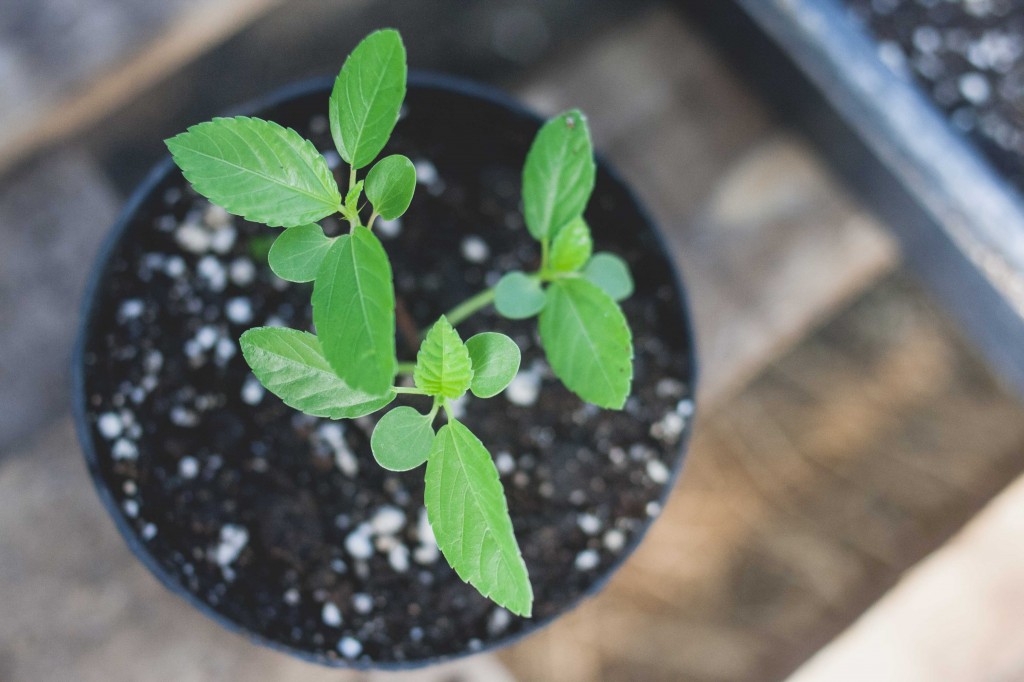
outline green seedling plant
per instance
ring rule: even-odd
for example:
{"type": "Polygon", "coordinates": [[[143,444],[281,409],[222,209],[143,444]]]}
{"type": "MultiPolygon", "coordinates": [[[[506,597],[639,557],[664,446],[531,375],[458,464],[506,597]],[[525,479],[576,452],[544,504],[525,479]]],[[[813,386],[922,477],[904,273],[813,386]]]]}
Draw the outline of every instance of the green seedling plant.
{"type": "Polygon", "coordinates": [[[243,333],[239,342],[246,362],[263,386],[290,407],[320,418],[353,419],[384,410],[401,394],[423,399],[425,410],[399,405],[381,416],[370,438],[374,458],[385,469],[404,473],[426,463],[424,497],[429,520],[440,550],[460,577],[492,601],[521,616],[532,615],[533,592],[495,464],[481,440],[453,415],[452,404],[468,393],[485,400],[502,392],[519,372],[521,354],[514,341],[502,333],[484,332],[463,340],[455,327],[474,313],[493,304],[499,314],[515,320],[538,316],[539,337],[554,375],[581,398],[604,408],[622,409],[631,389],[633,348],[630,329],[617,302],[630,295],[634,286],[625,261],[609,253],[593,253],[592,237],[582,216],[595,184],[595,163],[586,118],[576,109],[557,116],[542,126],[525,160],[522,198],[526,225],[540,247],[540,266],[536,272],[511,272],[435,321],[423,335],[415,362],[399,362],[396,350],[396,305],[391,264],[373,228],[377,219],[396,220],[411,206],[417,173],[410,159],[397,154],[378,159],[397,122],[406,90],[406,53],[398,32],[382,29],[366,37],[346,59],[329,98],[330,133],[340,155],[349,168],[348,187],[342,192],[322,153],[292,129],[252,117],[214,118],[166,141],[174,160],[196,191],[234,215],[283,230],[269,249],[268,262],[275,275],[294,283],[312,282],[311,302],[316,333],[278,327],[256,327],[243,333]],[[336,213],[348,224],[348,233],[329,238],[317,222],[336,213]]]}

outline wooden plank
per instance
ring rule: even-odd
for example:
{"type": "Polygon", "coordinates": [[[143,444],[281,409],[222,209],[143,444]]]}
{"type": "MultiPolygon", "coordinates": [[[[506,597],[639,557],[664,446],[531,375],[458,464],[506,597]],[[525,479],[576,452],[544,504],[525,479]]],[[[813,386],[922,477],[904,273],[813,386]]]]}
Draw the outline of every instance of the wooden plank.
{"type": "Polygon", "coordinates": [[[0,458],[12,445],[67,411],[68,373],[73,337],[77,330],[81,292],[98,245],[115,219],[120,200],[89,159],[77,149],[67,149],[11,174],[0,188],[0,238],[4,244],[0,262],[0,404],[0,458]]]}
{"type": "Polygon", "coordinates": [[[1020,679],[1024,668],[1024,578],[1024,545],[1019,540],[1024,534],[1024,476],[1013,482],[949,542],[912,569],[898,584],[853,625],[792,675],[788,682],[907,682],[941,680],[948,682],[998,682],[1020,679]]]}
{"type": "Polygon", "coordinates": [[[13,0],[13,5],[3,10],[21,14],[21,20],[7,23],[0,42],[0,86],[5,95],[0,102],[0,173],[35,148],[69,137],[95,123],[168,74],[278,4],[281,0],[172,0],[164,2],[125,2],[126,7],[94,0],[76,8],[77,20],[51,1],[13,0]]]}

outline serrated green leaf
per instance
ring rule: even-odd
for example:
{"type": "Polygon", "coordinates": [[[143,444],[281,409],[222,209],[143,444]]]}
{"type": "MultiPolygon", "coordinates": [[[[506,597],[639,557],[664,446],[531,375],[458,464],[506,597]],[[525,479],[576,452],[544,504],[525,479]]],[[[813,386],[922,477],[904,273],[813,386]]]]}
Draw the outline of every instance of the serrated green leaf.
{"type": "Polygon", "coordinates": [[[377,213],[386,220],[393,220],[405,213],[411,202],[416,187],[416,174],[414,164],[404,155],[391,155],[380,160],[369,171],[366,178],[366,195],[377,213]]]}
{"type": "Polygon", "coordinates": [[[469,387],[473,377],[473,371],[468,350],[456,331],[443,315],[430,329],[420,347],[413,375],[416,386],[430,395],[453,399],[461,397],[469,387]]]}
{"type": "Polygon", "coordinates": [[[473,377],[470,387],[473,394],[480,398],[488,398],[498,394],[505,389],[518,372],[521,360],[521,351],[513,340],[504,334],[492,332],[486,332],[475,335],[466,341],[473,369],[473,377]]]}
{"type": "Polygon", "coordinates": [[[393,471],[407,471],[417,467],[425,462],[431,450],[435,435],[430,416],[421,414],[412,407],[400,406],[390,411],[378,422],[371,436],[371,449],[376,460],[383,468],[393,471]]]}
{"type": "Polygon", "coordinates": [[[396,395],[390,391],[381,396],[375,396],[352,388],[337,376],[324,357],[318,339],[310,333],[292,329],[273,327],[261,327],[247,330],[241,337],[240,344],[244,357],[256,377],[266,389],[281,399],[286,405],[313,416],[335,419],[355,418],[373,413],[391,402],[396,395]]]}
{"type": "Polygon", "coordinates": [[[477,437],[458,421],[451,419],[438,433],[428,460],[425,481],[425,503],[430,523],[439,547],[449,563],[462,579],[475,587],[483,595],[517,615],[529,617],[532,613],[533,593],[527,569],[515,537],[512,523],[498,473],[489,453],[477,437]]]}
{"type": "Polygon", "coordinates": [[[190,127],[187,132],[166,140],[166,145],[185,177],[198,192],[231,213],[270,226],[290,227],[314,222],[340,210],[342,198],[326,161],[311,143],[294,131],[272,122],[247,117],[219,118],[190,127]]]}
{"type": "Polygon", "coordinates": [[[499,281],[495,288],[495,306],[499,314],[509,319],[524,319],[534,316],[544,308],[546,299],[545,293],[538,280],[519,271],[514,271],[505,274],[499,281]]]}
{"type": "Polygon", "coordinates": [[[269,265],[277,276],[287,281],[299,283],[309,282],[314,280],[324,257],[334,240],[325,236],[321,227],[316,223],[288,228],[276,239],[270,249],[268,256],[269,265]]]}
{"type": "Polygon", "coordinates": [[[337,238],[325,255],[315,280],[312,302],[314,321],[325,357],[337,374],[351,386],[371,394],[384,394],[390,386],[396,369],[395,342],[395,301],[391,267],[385,250],[373,233],[365,227],[358,226],[349,234],[337,238]]]}
{"type": "Polygon", "coordinates": [[[587,119],[578,109],[563,113],[547,122],[538,133],[527,155],[523,173],[523,191],[524,217],[530,233],[538,240],[553,238],[558,230],[583,213],[593,189],[596,169],[587,119]]]}
{"type": "Polygon", "coordinates": [[[552,243],[550,258],[551,267],[558,272],[575,272],[586,263],[591,256],[593,244],[589,226],[582,217],[578,217],[559,230],[552,243]]]}
{"type": "Polygon", "coordinates": [[[350,188],[346,195],[344,204],[346,211],[350,214],[357,214],[358,210],[358,202],[364,187],[364,181],[358,181],[350,188]]]}
{"type": "Polygon", "coordinates": [[[329,103],[330,128],[336,146],[343,159],[356,169],[366,166],[381,152],[393,130],[405,95],[407,70],[405,48],[397,31],[386,29],[373,32],[363,40],[347,58],[334,84],[329,103]]]}
{"type": "Polygon", "coordinates": [[[553,371],[566,386],[584,400],[604,408],[621,409],[629,395],[633,369],[632,363],[633,353],[631,333],[625,318],[618,306],[604,291],[584,278],[556,280],[547,290],[548,301],[540,316],[539,327],[542,344],[553,371]]]}
{"type": "Polygon", "coordinates": [[[627,263],[617,255],[606,252],[599,252],[593,256],[582,271],[584,277],[599,287],[607,293],[616,301],[621,301],[631,296],[634,290],[634,283],[627,263]]]}

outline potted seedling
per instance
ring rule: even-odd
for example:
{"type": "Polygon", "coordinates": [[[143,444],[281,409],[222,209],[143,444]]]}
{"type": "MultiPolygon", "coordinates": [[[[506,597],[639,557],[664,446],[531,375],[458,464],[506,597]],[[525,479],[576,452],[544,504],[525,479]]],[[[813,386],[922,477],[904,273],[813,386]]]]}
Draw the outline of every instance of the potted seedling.
{"type": "Polygon", "coordinates": [[[87,455],[104,499],[118,506],[115,518],[153,570],[204,608],[268,643],[323,662],[384,666],[436,660],[481,649],[551,618],[602,581],[660,508],[692,412],[689,333],[677,283],[657,240],[626,190],[595,163],[587,118],[573,109],[541,125],[507,103],[432,82],[407,90],[406,53],[397,31],[381,30],[365,38],[345,61],[320,114],[307,114],[314,92],[287,96],[264,111],[302,122],[312,140],[269,116],[214,118],[166,141],[180,176],[163,168],[140,201],[160,205],[154,217],[135,205],[128,213],[170,233],[192,262],[145,247],[120,260],[149,263],[150,270],[108,264],[90,299],[121,299],[105,323],[122,331],[98,332],[99,304],[91,301],[79,357],[92,381],[79,380],[87,455]],[[169,390],[156,387],[169,359],[157,319],[166,308],[190,319],[177,367],[194,376],[169,390]],[[131,296],[137,283],[108,284],[122,273],[164,287],[155,313],[131,296]],[[629,315],[634,283],[626,257],[651,268],[639,281],[636,307],[643,345],[636,359],[629,315]],[[610,230],[630,230],[625,257],[595,249],[595,238],[610,230]],[[209,263],[226,228],[234,231],[222,273],[209,263]],[[509,184],[510,156],[523,147],[521,189],[509,184]],[[193,271],[202,297],[168,278],[168,261],[175,258],[170,279],[193,271]],[[249,297],[224,296],[229,284],[244,289],[259,277],[265,288],[249,297]],[[185,197],[192,205],[179,223],[162,212],[185,197]],[[137,387],[122,379],[126,363],[144,374],[137,387]],[[437,549],[456,575],[479,592],[448,578],[437,549]],[[596,183],[605,207],[588,209],[596,183]],[[645,385],[632,399],[635,364],[645,385]],[[166,535],[170,542],[155,559],[153,547],[166,535]],[[209,443],[191,432],[208,425],[209,443]],[[225,409],[233,393],[245,404],[225,409]]]}

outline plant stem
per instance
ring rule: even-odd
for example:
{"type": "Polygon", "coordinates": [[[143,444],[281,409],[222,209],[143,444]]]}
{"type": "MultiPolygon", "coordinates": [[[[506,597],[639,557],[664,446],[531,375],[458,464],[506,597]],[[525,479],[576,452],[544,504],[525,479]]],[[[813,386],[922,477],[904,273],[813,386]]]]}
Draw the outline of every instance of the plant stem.
{"type": "Polygon", "coordinates": [[[393,386],[391,390],[397,394],[422,395],[426,395],[426,393],[419,388],[411,387],[405,387],[393,386]]]}
{"type": "Polygon", "coordinates": [[[495,292],[494,288],[489,288],[480,292],[451,309],[446,315],[449,322],[452,326],[456,326],[476,312],[490,304],[494,301],[495,296],[495,292]]]}
{"type": "Polygon", "coordinates": [[[412,362],[398,362],[397,365],[397,372],[400,374],[410,374],[414,371],[416,363],[412,362]]]}

